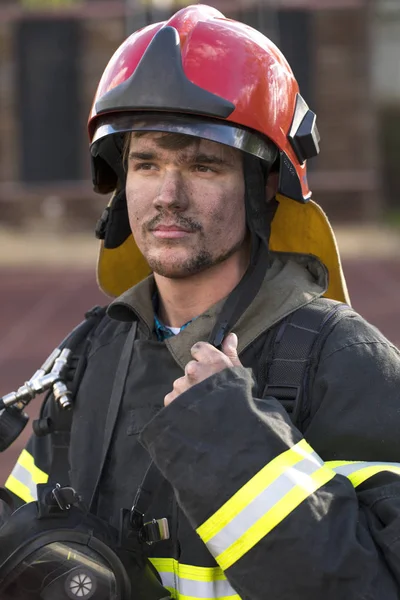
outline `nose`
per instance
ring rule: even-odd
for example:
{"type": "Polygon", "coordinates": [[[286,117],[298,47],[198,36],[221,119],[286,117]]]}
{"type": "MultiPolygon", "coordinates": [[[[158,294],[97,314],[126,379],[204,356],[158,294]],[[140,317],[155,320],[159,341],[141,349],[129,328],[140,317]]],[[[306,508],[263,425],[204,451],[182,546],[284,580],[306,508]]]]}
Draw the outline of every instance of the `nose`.
{"type": "Polygon", "coordinates": [[[155,207],[159,210],[169,210],[182,211],[186,209],[188,201],[188,197],[185,188],[182,176],[178,170],[173,170],[169,171],[166,171],[161,179],[154,202],[155,207]]]}

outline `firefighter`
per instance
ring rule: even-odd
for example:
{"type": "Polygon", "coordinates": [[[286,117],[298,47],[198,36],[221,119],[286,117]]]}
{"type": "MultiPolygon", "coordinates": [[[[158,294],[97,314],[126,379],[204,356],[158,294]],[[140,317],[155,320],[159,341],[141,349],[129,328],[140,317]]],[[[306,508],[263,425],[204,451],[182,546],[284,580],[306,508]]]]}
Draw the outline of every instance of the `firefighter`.
{"type": "MultiPolygon", "coordinates": [[[[84,357],[75,384],[68,464],[58,466],[58,479],[69,482],[97,516],[117,525],[121,508],[130,508],[139,488],[148,495],[143,518],[168,518],[169,538],[148,546],[147,554],[174,598],[316,600],[394,600],[400,597],[400,461],[399,426],[400,352],[382,334],[351,309],[333,232],[323,212],[311,199],[306,162],[320,151],[315,115],[305,103],[289,65],[277,47],[262,34],[244,24],[227,19],[214,8],[198,5],[182,9],[167,21],[151,25],[131,35],[113,55],[99,83],[88,123],[95,191],[113,196],[96,229],[101,241],[98,268],[99,287],[113,299],[81,350],[84,357]]],[[[52,453],[50,438],[32,438],[8,480],[7,487],[25,502],[35,498],[35,484],[48,477],[52,453]]],[[[51,397],[42,410],[51,412],[51,397]]]]}

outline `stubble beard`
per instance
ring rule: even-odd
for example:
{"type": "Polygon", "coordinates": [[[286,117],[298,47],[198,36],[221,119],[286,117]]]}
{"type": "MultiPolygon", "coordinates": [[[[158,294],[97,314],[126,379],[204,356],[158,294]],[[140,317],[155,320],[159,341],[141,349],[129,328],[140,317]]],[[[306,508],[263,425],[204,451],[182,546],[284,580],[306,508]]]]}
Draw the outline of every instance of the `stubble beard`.
{"type": "Polygon", "coordinates": [[[193,256],[181,261],[177,261],[172,264],[169,261],[150,257],[146,257],[149,266],[153,272],[161,276],[172,279],[182,279],[196,275],[224,262],[237,252],[244,245],[244,240],[239,240],[228,250],[215,255],[203,248],[193,256]]]}

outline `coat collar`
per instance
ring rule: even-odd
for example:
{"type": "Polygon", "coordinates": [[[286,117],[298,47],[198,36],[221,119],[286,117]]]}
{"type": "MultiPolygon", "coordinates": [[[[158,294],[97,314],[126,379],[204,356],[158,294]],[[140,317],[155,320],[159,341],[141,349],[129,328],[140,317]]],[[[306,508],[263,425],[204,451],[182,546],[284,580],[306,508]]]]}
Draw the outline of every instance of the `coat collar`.
{"type": "MultiPolygon", "coordinates": [[[[239,354],[264,332],[280,320],[313,300],[323,295],[328,286],[328,273],[326,268],[316,256],[293,253],[285,253],[271,252],[271,265],[267,272],[262,285],[254,300],[242,315],[233,329],[238,337],[238,350],[239,354]]],[[[111,318],[122,321],[132,321],[137,320],[144,325],[149,335],[154,331],[154,316],[152,298],[155,288],[154,276],[150,276],[123,294],[111,303],[107,311],[111,318]]],[[[225,300],[224,298],[199,316],[177,335],[164,342],[178,364],[184,369],[186,364],[192,359],[190,349],[197,341],[206,341],[217,319],[225,300]]]]}

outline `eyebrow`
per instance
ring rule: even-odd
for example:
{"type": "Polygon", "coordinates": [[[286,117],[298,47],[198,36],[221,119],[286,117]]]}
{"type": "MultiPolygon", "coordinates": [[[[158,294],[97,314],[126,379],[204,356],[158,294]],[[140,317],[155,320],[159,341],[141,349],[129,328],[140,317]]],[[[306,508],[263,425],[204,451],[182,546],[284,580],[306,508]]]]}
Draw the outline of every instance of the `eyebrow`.
{"type": "Polygon", "coordinates": [[[211,154],[204,154],[198,153],[192,158],[194,159],[190,162],[206,164],[227,165],[232,165],[232,161],[226,158],[222,158],[218,156],[211,154]]]}
{"type": "Polygon", "coordinates": [[[128,158],[131,160],[153,160],[157,158],[156,154],[152,152],[130,152],[128,158]]]}
{"type": "MultiPolygon", "coordinates": [[[[216,155],[212,154],[201,153],[197,153],[197,154],[190,156],[187,159],[182,157],[179,161],[179,157],[177,162],[182,163],[186,162],[187,163],[195,164],[195,163],[219,165],[232,166],[232,161],[226,158],[222,158],[216,155]]],[[[133,151],[129,153],[129,160],[139,160],[146,161],[159,160],[160,156],[156,152],[148,151],[139,152],[137,151],[133,151]]]]}

